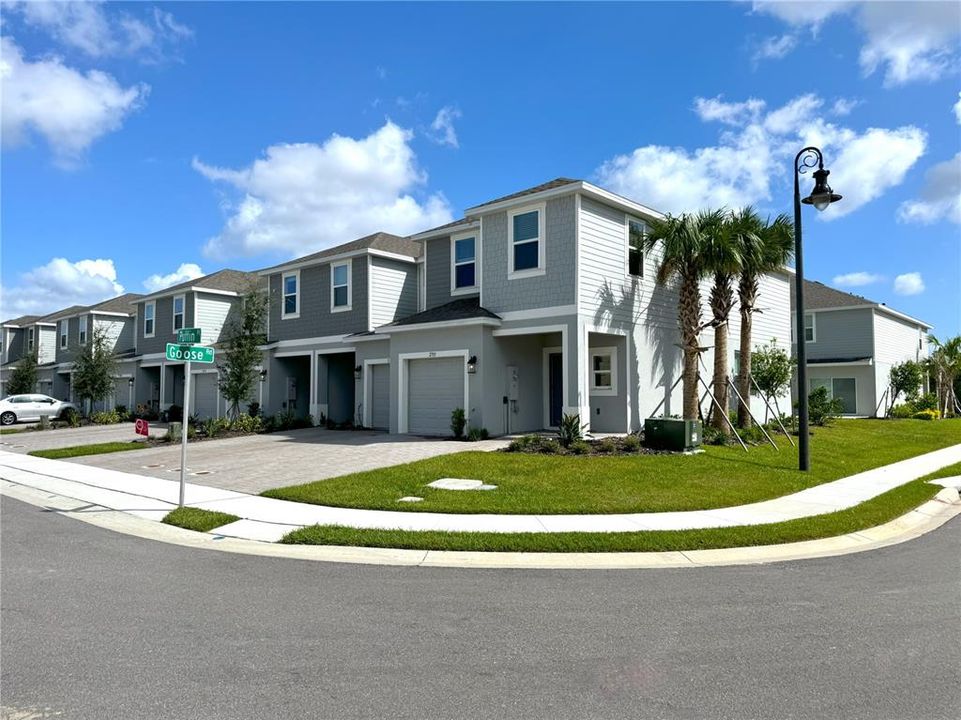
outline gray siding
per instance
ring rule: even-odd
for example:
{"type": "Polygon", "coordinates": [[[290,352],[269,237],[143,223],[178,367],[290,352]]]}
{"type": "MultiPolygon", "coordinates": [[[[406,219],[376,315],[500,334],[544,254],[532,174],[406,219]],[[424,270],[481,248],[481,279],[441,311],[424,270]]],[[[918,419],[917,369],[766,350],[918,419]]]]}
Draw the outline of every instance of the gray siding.
{"type": "Polygon", "coordinates": [[[342,335],[368,330],[368,290],[366,257],[353,258],[352,266],[351,311],[330,313],[331,288],[330,283],[330,265],[326,264],[300,268],[300,299],[299,318],[281,319],[282,301],[281,272],[269,276],[269,340],[273,341],[342,335]]]}
{"type": "Polygon", "coordinates": [[[4,330],[5,353],[4,362],[12,362],[18,360],[25,355],[26,347],[26,331],[21,328],[10,328],[4,330]]]}
{"type": "MultiPolygon", "coordinates": [[[[576,289],[576,225],[575,195],[551,199],[546,202],[545,235],[545,274],[538,276],[509,280],[508,215],[506,211],[482,216],[482,255],[482,304],[494,313],[574,304],[576,289]]],[[[449,267],[447,281],[449,287],[449,267]]],[[[432,280],[428,274],[428,284],[432,280]]]]}
{"type": "Polygon", "coordinates": [[[850,310],[837,310],[822,312],[815,311],[815,341],[807,343],[806,347],[808,360],[843,358],[868,357],[874,356],[873,339],[873,310],[869,308],[850,310]]]}
{"type": "MultiPolygon", "coordinates": [[[[137,344],[138,352],[142,355],[164,353],[167,342],[174,342],[176,337],[172,331],[172,319],[173,297],[169,296],[156,299],[154,337],[148,338],[144,336],[144,312],[145,302],[140,302],[137,306],[137,344]]],[[[189,312],[193,300],[188,293],[186,305],[188,312],[185,318],[185,323],[190,323],[192,317],[189,312]]]]}
{"type": "MultiPolygon", "coordinates": [[[[451,243],[450,236],[425,241],[426,262],[425,264],[426,278],[425,290],[426,298],[425,310],[448,303],[454,299],[451,293],[451,243]]],[[[476,252],[482,254],[480,246],[480,234],[478,231],[476,252]]],[[[479,257],[477,267],[477,281],[481,281],[479,257]]],[[[465,297],[464,294],[457,297],[465,297]]]]}
{"type": "Polygon", "coordinates": [[[375,327],[389,323],[417,312],[417,264],[374,257],[370,257],[370,299],[371,325],[375,327]]]}

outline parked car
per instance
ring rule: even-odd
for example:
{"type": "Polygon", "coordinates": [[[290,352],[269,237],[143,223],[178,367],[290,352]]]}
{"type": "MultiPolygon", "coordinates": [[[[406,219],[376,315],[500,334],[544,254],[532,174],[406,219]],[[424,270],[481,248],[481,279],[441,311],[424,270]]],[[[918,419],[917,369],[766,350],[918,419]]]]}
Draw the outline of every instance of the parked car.
{"type": "Polygon", "coordinates": [[[50,396],[38,394],[23,394],[9,396],[0,401],[0,424],[5,426],[14,424],[19,421],[38,420],[41,415],[48,415],[51,419],[62,417],[65,411],[71,409],[79,412],[78,407],[72,403],[58,400],[50,396]]]}

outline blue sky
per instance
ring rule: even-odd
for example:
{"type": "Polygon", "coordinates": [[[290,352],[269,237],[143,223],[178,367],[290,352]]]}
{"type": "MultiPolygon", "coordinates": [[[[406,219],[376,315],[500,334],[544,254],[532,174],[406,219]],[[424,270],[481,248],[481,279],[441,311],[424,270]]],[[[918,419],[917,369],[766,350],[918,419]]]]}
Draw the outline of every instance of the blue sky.
{"type": "Polygon", "coordinates": [[[2,316],[96,301],[121,290],[141,292],[224,267],[253,269],[380,230],[409,234],[459,216],[466,207],[561,175],[588,179],[665,212],[750,202],[767,213],[790,212],[792,155],[808,141],[823,145],[834,188],[846,198],[821,216],[805,212],[806,274],[932,322],[940,336],[961,332],[961,84],[959,54],[961,11],[956,3],[854,3],[423,4],[217,3],[58,4],[2,2],[2,316]]]}

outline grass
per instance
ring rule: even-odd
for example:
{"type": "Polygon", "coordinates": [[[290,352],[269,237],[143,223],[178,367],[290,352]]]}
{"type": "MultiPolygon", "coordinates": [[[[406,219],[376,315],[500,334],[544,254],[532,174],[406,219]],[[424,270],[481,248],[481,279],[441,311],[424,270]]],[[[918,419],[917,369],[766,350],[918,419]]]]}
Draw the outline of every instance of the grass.
{"type": "Polygon", "coordinates": [[[126,441],[124,442],[111,442],[32,451],[28,455],[49,459],[62,459],[92,455],[147,449],[150,445],[141,441],[126,441]]]}
{"type": "Polygon", "coordinates": [[[20,433],[28,430],[28,427],[14,427],[6,426],[4,427],[0,427],[0,435],[4,435],[11,434],[20,433]]]}
{"type": "Polygon", "coordinates": [[[930,499],[940,488],[927,482],[931,479],[961,475],[961,462],[885,493],[852,508],[837,512],[766,525],[674,531],[649,531],[609,533],[471,533],[424,531],[370,530],[315,525],[290,532],[279,542],[286,544],[332,545],[430,550],[509,552],[631,552],[680,551],[780,544],[837,536],[881,525],[903,515],[930,499]]]}
{"type": "Polygon", "coordinates": [[[231,514],[190,507],[179,507],[166,515],[163,519],[163,523],[199,532],[208,532],[213,529],[239,520],[239,517],[231,514]]]}
{"type": "Polygon", "coordinates": [[[768,446],[753,447],[747,454],[738,447],[706,447],[702,455],[647,455],[612,457],[543,456],[514,453],[463,452],[402,465],[267,491],[263,496],[330,506],[424,512],[536,514],[661,512],[727,507],[774,498],[961,442],[961,420],[931,421],[910,420],[844,420],[825,428],[815,428],[811,440],[812,470],[804,475],[797,471],[797,454],[782,437],[780,452],[768,446]],[[493,491],[453,492],[427,488],[426,484],[442,477],[475,479],[499,486],[493,491]],[[425,498],[419,503],[397,503],[405,495],[425,498]]]}

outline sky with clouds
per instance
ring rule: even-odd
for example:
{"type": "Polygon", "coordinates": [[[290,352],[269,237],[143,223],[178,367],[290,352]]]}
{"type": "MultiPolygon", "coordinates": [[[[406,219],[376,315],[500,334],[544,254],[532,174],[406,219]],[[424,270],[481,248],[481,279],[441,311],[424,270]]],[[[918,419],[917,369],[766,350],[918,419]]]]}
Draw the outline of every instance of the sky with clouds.
{"type": "Polygon", "coordinates": [[[560,176],[584,178],[665,212],[750,204],[769,214],[791,211],[792,159],[808,143],[822,147],[834,189],[845,198],[822,214],[805,209],[805,255],[807,275],[926,319],[943,335],[961,332],[961,8],[955,2],[770,2],[618,4],[440,4],[54,3],[1,1],[0,78],[2,85],[2,268],[0,310],[3,318],[99,301],[117,293],[153,291],[224,267],[254,269],[383,230],[406,235],[455,219],[469,206],[560,176]]]}

